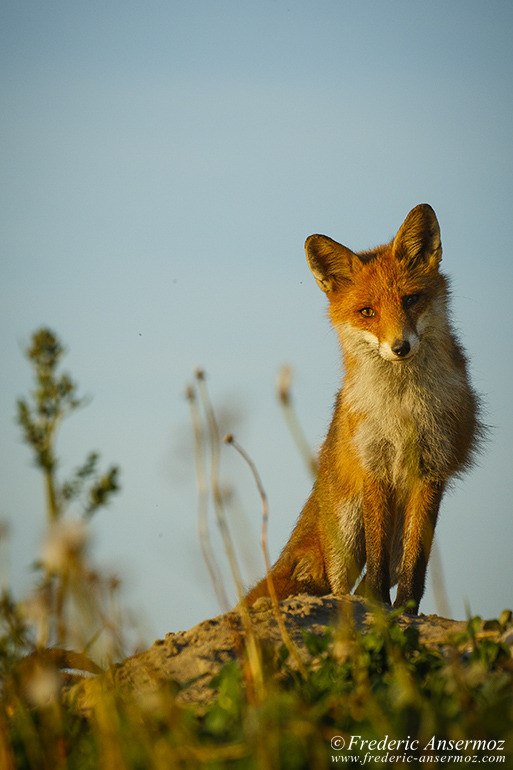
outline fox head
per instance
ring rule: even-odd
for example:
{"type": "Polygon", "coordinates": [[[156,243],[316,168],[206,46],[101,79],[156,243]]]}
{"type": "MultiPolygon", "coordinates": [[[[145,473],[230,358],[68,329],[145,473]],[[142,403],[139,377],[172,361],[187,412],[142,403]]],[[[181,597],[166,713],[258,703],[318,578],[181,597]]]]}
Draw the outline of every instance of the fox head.
{"type": "Polygon", "coordinates": [[[394,239],[388,244],[369,251],[356,253],[324,235],[312,235],[306,240],[305,247],[309,266],[318,284],[328,297],[330,318],[346,352],[366,350],[380,356],[385,360],[399,364],[407,362],[421,349],[423,336],[446,317],[447,280],[439,271],[442,252],[439,226],[434,210],[427,204],[420,204],[410,211],[394,239]]]}

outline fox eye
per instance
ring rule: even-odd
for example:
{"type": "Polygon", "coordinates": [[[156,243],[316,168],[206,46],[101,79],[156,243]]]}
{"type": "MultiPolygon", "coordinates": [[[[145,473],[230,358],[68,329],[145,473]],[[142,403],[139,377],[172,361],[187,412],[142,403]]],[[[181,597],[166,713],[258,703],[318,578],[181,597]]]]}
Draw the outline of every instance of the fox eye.
{"type": "Polygon", "coordinates": [[[375,316],[375,312],[373,308],[369,307],[364,307],[364,308],[360,310],[360,314],[365,317],[369,318],[375,316]]]}
{"type": "Polygon", "coordinates": [[[407,296],[403,298],[403,306],[407,309],[411,307],[419,301],[420,295],[419,293],[415,293],[407,296]]]}

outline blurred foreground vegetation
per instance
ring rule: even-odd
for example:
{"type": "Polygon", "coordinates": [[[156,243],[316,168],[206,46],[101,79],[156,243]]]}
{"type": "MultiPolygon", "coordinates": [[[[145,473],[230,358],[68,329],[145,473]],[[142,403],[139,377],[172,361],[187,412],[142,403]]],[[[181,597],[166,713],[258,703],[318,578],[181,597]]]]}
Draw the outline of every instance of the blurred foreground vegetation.
{"type": "MultiPolygon", "coordinates": [[[[502,641],[512,628],[510,611],[483,625],[480,618],[469,619],[466,630],[442,648],[423,645],[414,627],[401,628],[395,621],[398,613],[376,612],[374,625],[366,634],[358,633],[346,618],[323,636],[304,635],[308,656],[301,661],[286,634],[280,650],[271,649],[253,636],[249,612],[244,615],[242,643],[236,645],[238,658],[211,681],[213,700],[207,707],[180,706],[178,684],[167,681],[152,695],[113,690],[106,684],[102,695],[84,712],[74,684],[86,673],[97,674],[129,653],[126,640],[130,624],[119,609],[117,580],[99,574],[89,565],[87,521],[107,504],[119,487],[119,470],[114,466],[100,473],[98,455],[91,452],[69,480],[59,480],[56,438],[60,421],[84,404],[72,379],[58,372],[64,350],[52,331],[36,331],[27,353],[34,370],[36,386],[30,398],[18,402],[18,421],[44,479],[48,538],[37,566],[33,593],[18,604],[6,593],[0,604],[0,770],[19,768],[45,770],[105,768],[109,770],[167,770],[171,768],[322,768],[337,764],[413,767],[435,764],[451,767],[478,762],[513,767],[513,662],[509,646],[502,641]]],[[[210,412],[210,441],[218,440],[210,412]]],[[[228,532],[224,532],[227,554],[232,554],[228,532]]],[[[223,527],[222,505],[219,499],[218,523],[223,527]]],[[[211,558],[203,532],[202,550],[211,558]]]]}

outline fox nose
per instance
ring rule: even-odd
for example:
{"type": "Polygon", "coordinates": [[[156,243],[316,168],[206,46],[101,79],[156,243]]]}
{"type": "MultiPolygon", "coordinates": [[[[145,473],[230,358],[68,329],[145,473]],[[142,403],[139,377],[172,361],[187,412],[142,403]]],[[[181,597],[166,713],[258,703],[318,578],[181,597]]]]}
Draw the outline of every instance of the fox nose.
{"type": "Polygon", "coordinates": [[[391,348],[393,352],[397,357],[401,358],[407,356],[410,351],[410,343],[406,340],[398,340],[392,344],[391,348]]]}

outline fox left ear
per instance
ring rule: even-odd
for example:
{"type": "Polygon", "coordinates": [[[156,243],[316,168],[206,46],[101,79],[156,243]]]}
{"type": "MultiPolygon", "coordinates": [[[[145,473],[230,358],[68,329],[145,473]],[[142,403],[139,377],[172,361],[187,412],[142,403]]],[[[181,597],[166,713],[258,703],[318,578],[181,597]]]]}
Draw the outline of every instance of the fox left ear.
{"type": "Polygon", "coordinates": [[[355,272],[360,268],[362,263],[358,256],[348,248],[324,235],[315,234],[308,237],[305,243],[305,248],[308,264],[320,288],[327,294],[331,291],[351,280],[355,272]]]}
{"type": "Polygon", "coordinates": [[[435,212],[429,204],[420,204],[410,211],[393,242],[393,253],[397,260],[401,261],[405,260],[409,266],[414,267],[424,265],[435,268],[441,260],[442,250],[439,224],[435,212]]]}

